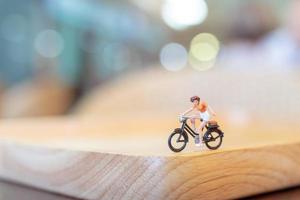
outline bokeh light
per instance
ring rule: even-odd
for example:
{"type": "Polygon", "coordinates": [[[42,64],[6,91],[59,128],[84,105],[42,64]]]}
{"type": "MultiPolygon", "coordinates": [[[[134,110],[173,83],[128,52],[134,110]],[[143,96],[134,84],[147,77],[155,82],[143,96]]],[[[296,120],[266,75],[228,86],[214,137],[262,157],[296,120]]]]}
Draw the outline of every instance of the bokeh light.
{"type": "Polygon", "coordinates": [[[197,70],[198,71],[205,71],[210,69],[214,67],[216,62],[216,60],[212,60],[204,62],[202,61],[197,60],[195,57],[191,56],[191,54],[189,54],[189,62],[190,66],[197,70]]]}
{"type": "Polygon", "coordinates": [[[60,55],[64,48],[64,41],[61,35],[61,34],[54,30],[48,29],[49,30],[44,30],[39,33],[35,40],[35,48],[38,53],[44,57],[48,58],[52,58],[56,57],[60,55]]]}
{"type": "Polygon", "coordinates": [[[165,1],[162,7],[161,14],[163,19],[167,25],[176,30],[182,30],[187,28],[190,26],[198,25],[202,23],[206,18],[208,14],[208,8],[206,2],[203,0],[165,0],[165,1]]]}
{"type": "Polygon", "coordinates": [[[1,33],[2,37],[9,41],[14,42],[21,42],[25,37],[27,26],[25,18],[21,15],[17,14],[12,14],[7,16],[2,20],[1,27],[1,33]]]}
{"type": "Polygon", "coordinates": [[[160,61],[163,67],[169,71],[178,71],[182,69],[186,66],[188,54],[186,48],[181,45],[177,43],[169,43],[163,47],[160,53],[160,61]]]}
{"type": "Polygon", "coordinates": [[[218,39],[213,35],[209,33],[200,33],[193,38],[191,42],[189,54],[189,61],[192,67],[193,67],[198,70],[203,71],[209,69],[214,66],[216,59],[220,49],[220,45],[218,39]]]}

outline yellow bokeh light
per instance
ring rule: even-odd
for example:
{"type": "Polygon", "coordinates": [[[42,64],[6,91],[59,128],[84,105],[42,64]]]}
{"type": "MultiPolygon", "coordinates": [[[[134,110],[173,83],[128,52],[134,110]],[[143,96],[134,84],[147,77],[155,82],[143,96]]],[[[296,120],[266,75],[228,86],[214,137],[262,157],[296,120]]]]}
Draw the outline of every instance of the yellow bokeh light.
{"type": "Polygon", "coordinates": [[[191,42],[189,56],[189,61],[192,67],[193,67],[198,70],[202,71],[207,70],[214,66],[215,61],[220,49],[220,47],[218,39],[213,35],[209,33],[200,33],[193,38],[191,42]]]}
{"type": "Polygon", "coordinates": [[[199,71],[205,71],[210,69],[215,66],[216,59],[208,61],[203,61],[201,62],[194,57],[190,55],[189,58],[189,64],[195,69],[199,71]]]}
{"type": "Polygon", "coordinates": [[[191,44],[191,45],[199,43],[208,43],[215,47],[217,49],[219,49],[219,42],[217,38],[212,34],[208,33],[201,33],[197,35],[192,39],[191,44]]]}
{"type": "Polygon", "coordinates": [[[200,61],[204,61],[204,62],[212,60],[216,58],[218,52],[211,44],[207,43],[200,43],[196,44],[191,47],[191,51],[190,51],[193,56],[200,61]]]}

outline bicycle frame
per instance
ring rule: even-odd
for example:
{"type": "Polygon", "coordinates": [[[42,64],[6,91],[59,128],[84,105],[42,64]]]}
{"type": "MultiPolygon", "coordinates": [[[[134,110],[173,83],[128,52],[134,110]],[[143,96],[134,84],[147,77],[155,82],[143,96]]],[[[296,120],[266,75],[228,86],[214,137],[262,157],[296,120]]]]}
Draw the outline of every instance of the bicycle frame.
{"type": "MultiPolygon", "coordinates": [[[[184,138],[182,141],[181,136],[183,136],[183,132],[186,131],[188,133],[194,138],[198,135],[200,135],[194,131],[187,123],[187,119],[184,119],[182,122],[181,130],[181,134],[179,138],[178,137],[177,142],[184,142],[184,138]]],[[[205,125],[205,127],[207,130],[214,129],[214,127],[210,127],[207,125],[205,125]]],[[[203,138],[204,141],[206,139],[204,138],[206,133],[204,133],[203,138]]],[[[220,137],[219,135],[217,138],[220,137]]],[[[189,136],[187,135],[186,135],[187,137],[189,136]]],[[[188,138],[187,139],[188,141],[188,138]]]]}
{"type": "MultiPolygon", "coordinates": [[[[200,135],[198,133],[194,132],[192,128],[187,124],[187,119],[186,119],[182,121],[181,132],[181,134],[179,138],[178,136],[177,142],[183,142],[185,141],[183,137],[183,141],[181,138],[183,136],[183,132],[185,131],[190,134],[194,139],[196,135],[200,135]]],[[[187,135],[186,135],[187,137],[189,136],[187,135]]]]}
{"type": "Polygon", "coordinates": [[[189,133],[192,137],[196,137],[194,136],[199,135],[198,133],[194,132],[194,130],[187,124],[187,120],[184,120],[182,124],[181,130],[183,133],[183,129],[184,130],[189,133]]]}

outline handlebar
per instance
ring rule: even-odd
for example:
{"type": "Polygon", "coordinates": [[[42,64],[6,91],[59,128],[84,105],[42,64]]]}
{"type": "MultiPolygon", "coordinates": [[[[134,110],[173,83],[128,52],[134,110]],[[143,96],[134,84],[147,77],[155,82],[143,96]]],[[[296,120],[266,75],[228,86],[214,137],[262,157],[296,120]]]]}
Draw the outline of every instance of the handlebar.
{"type": "MultiPolygon", "coordinates": [[[[188,119],[194,118],[198,118],[197,117],[193,117],[183,116],[179,116],[179,121],[182,122],[188,119]]],[[[201,122],[202,120],[203,122],[202,118],[199,117],[201,122]]]]}

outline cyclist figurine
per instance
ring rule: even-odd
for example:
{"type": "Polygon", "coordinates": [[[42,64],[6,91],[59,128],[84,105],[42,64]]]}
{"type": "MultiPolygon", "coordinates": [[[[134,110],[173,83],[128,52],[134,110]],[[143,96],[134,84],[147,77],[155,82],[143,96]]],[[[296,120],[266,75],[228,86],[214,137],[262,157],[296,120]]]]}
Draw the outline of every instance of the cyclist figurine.
{"type": "Polygon", "coordinates": [[[202,131],[205,126],[211,118],[212,116],[216,116],[216,114],[210,106],[204,101],[200,101],[200,97],[196,96],[194,96],[190,98],[190,100],[193,104],[193,106],[182,114],[181,116],[184,116],[192,111],[196,111],[197,113],[197,115],[192,116],[190,119],[192,126],[192,127],[197,134],[200,134],[195,137],[195,142],[196,146],[200,146],[201,142],[200,141],[200,137],[201,139],[203,134],[202,131]],[[196,130],[195,124],[195,120],[197,119],[202,120],[199,127],[196,130]]]}

